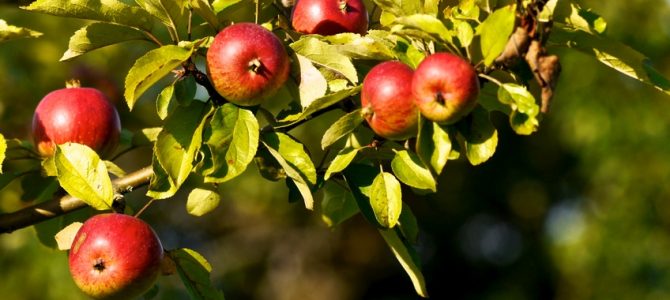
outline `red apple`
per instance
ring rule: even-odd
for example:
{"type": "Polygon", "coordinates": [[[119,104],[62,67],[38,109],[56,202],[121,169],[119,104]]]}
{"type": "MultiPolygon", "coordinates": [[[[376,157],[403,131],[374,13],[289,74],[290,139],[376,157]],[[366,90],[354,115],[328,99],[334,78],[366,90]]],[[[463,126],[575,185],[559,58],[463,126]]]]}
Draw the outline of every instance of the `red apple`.
{"type": "Polygon", "coordinates": [[[373,67],[364,79],[361,94],[361,102],[363,109],[363,113],[368,123],[376,134],[385,138],[395,140],[403,140],[415,136],[417,132],[417,126],[419,114],[412,95],[411,84],[414,72],[410,67],[398,61],[387,61],[373,67]]]}
{"type": "Polygon", "coordinates": [[[32,123],[32,131],[36,149],[42,156],[52,156],[55,150],[55,145],[70,142],[84,144],[96,151],[100,156],[111,153],[118,144],[121,128],[118,112],[115,108],[99,90],[93,88],[69,87],[51,92],[42,99],[35,110],[32,123]]]}
{"type": "Polygon", "coordinates": [[[69,254],[69,269],[76,285],[86,294],[96,299],[132,299],[146,292],[155,282],[160,270],[161,261],[163,257],[163,248],[158,238],[149,225],[141,220],[131,216],[114,213],[95,215],[84,223],[75,236],[69,254]]]}
{"type": "Polygon", "coordinates": [[[217,34],[207,54],[207,71],[216,90],[230,102],[243,106],[252,106],[257,105],[276,93],[288,78],[290,67],[289,57],[281,41],[270,31],[259,25],[251,23],[239,23],[227,27],[217,34]]]}
{"type": "Polygon", "coordinates": [[[368,14],[362,0],[298,0],[293,9],[292,16],[292,25],[295,30],[302,33],[312,34],[329,35],[346,32],[365,34],[368,29],[368,14]]]}
{"type": "Polygon", "coordinates": [[[479,83],[477,73],[470,63],[458,56],[448,53],[436,53],[425,58],[416,69],[412,81],[412,92],[416,103],[421,113],[426,119],[443,124],[451,124],[459,120],[474,109],[479,92],[479,83]]]}

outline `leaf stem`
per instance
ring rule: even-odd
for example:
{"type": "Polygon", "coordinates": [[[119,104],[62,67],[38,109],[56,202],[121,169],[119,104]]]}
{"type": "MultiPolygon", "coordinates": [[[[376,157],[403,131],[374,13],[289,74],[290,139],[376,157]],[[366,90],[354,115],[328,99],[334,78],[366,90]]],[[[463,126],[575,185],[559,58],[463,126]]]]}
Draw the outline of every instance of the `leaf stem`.
{"type": "Polygon", "coordinates": [[[152,198],[133,216],[136,218],[137,218],[157,199],[153,198],[152,198]]]}

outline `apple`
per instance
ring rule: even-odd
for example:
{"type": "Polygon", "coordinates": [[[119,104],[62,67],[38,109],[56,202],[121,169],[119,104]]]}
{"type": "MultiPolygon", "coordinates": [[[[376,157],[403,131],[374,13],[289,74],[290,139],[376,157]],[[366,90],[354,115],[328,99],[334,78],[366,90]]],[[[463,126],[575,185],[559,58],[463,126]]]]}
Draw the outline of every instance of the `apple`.
{"type": "Polygon", "coordinates": [[[302,33],[310,34],[331,35],[346,32],[365,34],[368,29],[368,14],[362,0],[298,0],[293,9],[292,16],[292,25],[295,30],[302,33]]]}
{"type": "Polygon", "coordinates": [[[273,33],[261,26],[253,23],[239,23],[227,27],[217,34],[207,53],[207,72],[217,92],[232,103],[243,106],[253,106],[259,104],[276,93],[287,80],[290,69],[290,60],[282,43],[273,33]]]}
{"type": "Polygon", "coordinates": [[[69,269],[75,284],[86,294],[95,299],[132,299],[144,293],[154,284],[160,271],[161,262],[163,258],[163,249],[160,241],[150,226],[140,219],[127,215],[115,213],[108,213],[94,216],[88,219],[77,232],[70,249],[69,258],[69,269]]]}
{"type": "Polygon", "coordinates": [[[43,156],[52,156],[55,150],[55,145],[70,142],[83,144],[88,146],[102,156],[111,153],[118,144],[121,128],[118,112],[103,93],[93,88],[79,87],[76,83],[66,88],[52,91],[41,100],[35,110],[32,122],[32,130],[35,146],[39,154],[43,156]]]}
{"type": "Polygon", "coordinates": [[[361,94],[361,103],[365,119],[376,134],[382,137],[393,140],[403,140],[415,136],[417,132],[417,126],[419,113],[412,94],[411,85],[414,71],[410,67],[399,61],[387,61],[373,67],[364,79],[361,94]]]}
{"type": "Polygon", "coordinates": [[[480,87],[476,71],[469,62],[456,55],[449,53],[436,53],[427,57],[417,66],[412,81],[412,92],[416,103],[421,113],[426,119],[443,124],[451,124],[456,122],[473,110],[476,105],[480,87]]]}

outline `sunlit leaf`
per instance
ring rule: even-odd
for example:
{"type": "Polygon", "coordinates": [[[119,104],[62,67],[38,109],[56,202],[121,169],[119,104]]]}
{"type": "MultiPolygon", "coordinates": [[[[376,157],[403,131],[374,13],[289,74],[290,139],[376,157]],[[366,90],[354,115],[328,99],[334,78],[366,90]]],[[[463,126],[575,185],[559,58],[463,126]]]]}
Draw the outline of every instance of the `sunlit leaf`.
{"type": "Polygon", "coordinates": [[[66,190],[72,196],[80,199],[94,208],[100,210],[111,209],[114,197],[114,193],[111,181],[105,164],[92,149],[84,145],[72,143],[67,143],[62,145],[57,145],[54,157],[54,161],[57,173],[57,178],[62,188],[66,190]]]}
{"type": "MultiPolygon", "coordinates": [[[[190,5],[193,9],[195,13],[199,15],[207,22],[217,31],[221,29],[221,25],[213,9],[208,0],[190,0],[190,5]]],[[[228,1],[231,2],[233,1],[228,1]]]]}
{"type": "Polygon", "coordinates": [[[141,29],[148,31],[151,30],[153,17],[141,8],[136,6],[132,6],[118,0],[107,0],[103,1],[97,0],[38,0],[33,2],[28,6],[22,8],[31,11],[64,17],[68,17],[92,20],[119,24],[141,29]]]}
{"type": "Polygon", "coordinates": [[[399,24],[412,29],[416,29],[426,33],[430,34],[439,38],[443,42],[448,43],[452,43],[453,38],[453,34],[447,28],[441,20],[434,16],[425,14],[417,14],[408,16],[396,18],[394,24],[399,24]]]}
{"type": "Polygon", "coordinates": [[[314,37],[304,36],[303,37],[289,46],[297,53],[309,59],[314,64],[321,67],[329,69],[342,75],[354,84],[358,82],[358,74],[350,58],[338,52],[337,47],[322,41],[314,37]]]}
{"type": "Polygon", "coordinates": [[[191,48],[188,49],[173,45],[167,45],[160,48],[149,51],[137,60],[130,70],[125,80],[125,91],[124,95],[128,105],[131,110],[140,96],[151,86],[185,61],[191,56],[193,49],[191,48]]]}
{"type": "Polygon", "coordinates": [[[69,250],[74,240],[75,236],[83,224],[84,223],[78,222],[73,222],[58,232],[55,236],[56,243],[59,250],[69,250]]]}
{"type": "Polygon", "coordinates": [[[446,130],[438,124],[434,122],[431,122],[422,117],[419,122],[419,133],[417,139],[417,154],[426,164],[430,165],[437,174],[441,173],[448,160],[452,145],[450,138],[446,130]]]}
{"type": "Polygon", "coordinates": [[[175,262],[176,268],[179,275],[187,290],[189,295],[192,300],[223,300],[224,296],[222,292],[214,287],[211,281],[210,276],[212,268],[208,261],[202,255],[195,251],[187,248],[179,248],[181,249],[172,250],[168,252],[169,257],[175,262]]]}
{"type": "Polygon", "coordinates": [[[217,190],[214,186],[208,185],[204,185],[194,188],[189,194],[187,200],[186,208],[188,213],[195,216],[201,216],[214,210],[220,204],[221,197],[217,190]]]}
{"type": "Polygon", "coordinates": [[[307,107],[315,100],[325,95],[328,89],[328,83],[319,70],[314,66],[310,60],[300,54],[296,54],[298,61],[300,72],[300,82],[298,87],[300,96],[300,102],[302,107],[307,107]]]}
{"type": "Polygon", "coordinates": [[[170,84],[161,91],[157,97],[156,102],[156,106],[157,114],[161,120],[164,120],[168,115],[174,108],[175,101],[174,101],[174,85],[170,84]]]}
{"type": "Polygon", "coordinates": [[[425,166],[416,153],[406,150],[401,150],[396,152],[396,154],[391,164],[393,172],[400,181],[412,187],[423,190],[429,190],[436,193],[436,182],[430,171],[425,166]]]}
{"type": "Polygon", "coordinates": [[[7,145],[7,143],[3,135],[1,133],[0,136],[0,174],[3,174],[3,168],[2,168],[4,161],[6,157],[7,145]]]}
{"type": "Polygon", "coordinates": [[[258,122],[252,112],[246,109],[240,108],[232,104],[224,104],[223,106],[216,109],[210,122],[211,128],[211,133],[207,138],[206,143],[210,150],[212,162],[212,167],[204,172],[206,182],[225,182],[241,174],[253,160],[258,147],[259,137],[259,127],[258,122]]]}
{"type": "Polygon", "coordinates": [[[360,92],[361,86],[357,86],[339,91],[332,94],[329,94],[312,102],[308,107],[301,111],[298,111],[292,114],[286,112],[284,118],[278,120],[281,124],[275,127],[277,128],[281,128],[286,126],[290,126],[295,123],[307,118],[316,112],[334,105],[347,98],[360,92]]]}
{"type": "Polygon", "coordinates": [[[107,23],[92,23],[76,31],[70,39],[68,48],[59,61],[66,61],[96,49],[130,40],[148,40],[144,33],[133,28],[107,23]]]}
{"type": "Polygon", "coordinates": [[[358,109],[346,114],[339,119],[330,126],[326,131],[323,136],[321,142],[322,150],[329,146],[333,144],[353,131],[363,122],[363,118],[361,114],[361,110],[358,109]]]}
{"type": "Polygon", "coordinates": [[[400,184],[393,174],[385,172],[380,172],[375,178],[372,184],[370,194],[370,203],[378,222],[384,227],[391,228],[395,226],[399,218],[402,207],[402,197],[400,184]]]}
{"type": "Polygon", "coordinates": [[[481,37],[481,50],[484,57],[484,61],[487,66],[490,66],[494,61],[503,51],[507,43],[509,37],[514,30],[514,26],[516,9],[516,4],[505,6],[496,10],[483,21],[477,30],[481,37]]]}
{"type": "Polygon", "coordinates": [[[464,144],[466,157],[472,165],[478,165],[488,160],[495,152],[498,141],[498,135],[497,131],[489,119],[489,113],[483,108],[477,107],[466,120],[458,125],[463,125],[459,128],[464,144]]]}
{"type": "Polygon", "coordinates": [[[331,182],[327,182],[322,189],[324,194],[321,204],[321,217],[328,227],[334,227],[355,215],[359,211],[354,198],[350,191],[346,188],[339,184],[331,182]]]}
{"type": "Polygon", "coordinates": [[[23,38],[31,38],[38,37],[42,35],[42,33],[25,28],[11,25],[7,24],[8,23],[0,18],[0,42],[16,39],[23,38]]]}
{"type": "Polygon", "coordinates": [[[332,175],[332,174],[340,172],[346,168],[354,159],[358,152],[359,148],[346,147],[338,152],[338,153],[332,161],[327,169],[323,179],[328,180],[332,175]]]}
{"type": "Polygon", "coordinates": [[[410,278],[417,294],[427,299],[428,295],[425,280],[421,271],[417,256],[414,249],[412,247],[402,240],[396,230],[390,229],[380,229],[379,231],[387,244],[391,249],[394,255],[410,278]]]}
{"type": "Polygon", "coordinates": [[[517,134],[524,135],[529,135],[536,131],[539,126],[539,121],[536,117],[538,116],[540,109],[534,97],[524,86],[511,83],[505,83],[499,87],[497,95],[500,102],[509,105],[512,111],[510,114],[510,124],[517,134]]]}
{"type": "Polygon", "coordinates": [[[575,28],[586,31],[593,34],[602,34],[606,30],[607,24],[605,20],[600,16],[590,10],[584,9],[577,4],[573,3],[570,3],[571,9],[571,14],[566,20],[568,24],[575,28]]]}

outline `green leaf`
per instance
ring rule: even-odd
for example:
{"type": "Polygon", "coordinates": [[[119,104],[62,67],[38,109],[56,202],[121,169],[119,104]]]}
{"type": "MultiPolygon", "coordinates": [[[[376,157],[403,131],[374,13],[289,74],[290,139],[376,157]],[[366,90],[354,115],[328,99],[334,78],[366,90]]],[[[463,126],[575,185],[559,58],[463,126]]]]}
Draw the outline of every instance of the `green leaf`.
{"type": "Polygon", "coordinates": [[[169,181],[171,187],[175,187],[164,193],[155,192],[150,188],[148,195],[157,199],[163,199],[172,196],[176,190],[174,188],[179,188],[189,175],[193,167],[193,163],[196,154],[200,148],[202,140],[202,133],[206,118],[206,116],[210,110],[210,106],[198,101],[193,101],[188,107],[181,107],[166,119],[163,129],[158,136],[155,143],[154,152],[159,163],[165,172],[169,181]]]}
{"type": "Polygon", "coordinates": [[[200,16],[214,28],[218,32],[222,27],[213,9],[208,0],[190,0],[190,5],[193,9],[194,12],[200,16]]]}
{"type": "Polygon", "coordinates": [[[321,218],[328,227],[334,227],[355,215],[359,211],[354,198],[350,190],[337,183],[331,182],[326,182],[323,188],[324,197],[321,203],[321,218]]]}
{"type": "Polygon", "coordinates": [[[670,81],[666,78],[652,66],[649,59],[642,54],[631,48],[617,41],[611,40],[599,35],[594,35],[579,29],[570,27],[564,24],[554,23],[549,42],[551,44],[570,48],[586,54],[595,58],[599,61],[607,66],[644,83],[651,85],[667,94],[670,94],[670,81]]]}
{"type": "Polygon", "coordinates": [[[103,1],[97,0],[39,0],[32,2],[28,7],[21,7],[27,10],[37,12],[58,16],[85,19],[113,23],[150,31],[152,26],[152,17],[140,7],[128,5],[121,1],[117,0],[107,0],[103,1]]]}
{"type": "Polygon", "coordinates": [[[358,74],[350,58],[338,52],[338,47],[334,46],[322,41],[315,37],[306,35],[301,37],[298,41],[294,42],[290,46],[295,52],[309,59],[314,64],[321,67],[329,69],[342,75],[354,84],[358,83],[358,74]]]}
{"type": "Polygon", "coordinates": [[[503,7],[496,10],[483,21],[477,30],[481,37],[481,49],[486,66],[490,66],[494,61],[503,51],[507,43],[509,37],[514,29],[516,5],[512,4],[503,7]]]}
{"type": "Polygon", "coordinates": [[[197,90],[197,84],[195,80],[194,76],[186,76],[178,79],[174,84],[174,95],[175,99],[180,106],[188,106],[194,100],[197,90]]]}
{"type": "Polygon", "coordinates": [[[393,50],[395,43],[389,37],[389,32],[381,30],[370,30],[363,36],[356,33],[342,33],[330,36],[325,36],[324,38],[336,47],[339,52],[353,59],[380,60],[390,60],[397,59],[397,55],[393,50]]]}
{"type": "Polygon", "coordinates": [[[370,194],[370,203],[376,218],[380,225],[387,228],[391,228],[395,226],[401,213],[402,207],[402,203],[401,186],[397,179],[390,173],[384,172],[380,172],[375,178],[372,184],[370,194]]]}
{"type": "Polygon", "coordinates": [[[488,160],[495,152],[498,141],[498,136],[497,131],[489,119],[489,113],[484,109],[478,106],[460,125],[459,129],[463,139],[466,157],[472,165],[478,165],[488,160]]]}
{"type": "Polygon", "coordinates": [[[174,93],[174,84],[170,84],[163,89],[159,94],[156,101],[156,106],[157,114],[161,120],[164,120],[168,115],[174,108],[174,101],[171,101],[175,98],[173,97],[174,93]]]}
{"type": "Polygon", "coordinates": [[[0,136],[0,174],[3,174],[3,168],[2,168],[4,161],[6,157],[7,145],[7,143],[3,135],[1,133],[0,136]]]}
{"type": "Polygon", "coordinates": [[[70,39],[68,48],[59,61],[66,61],[96,49],[126,41],[135,40],[148,40],[144,33],[136,29],[108,23],[92,23],[76,31],[70,39]]]}
{"type": "Polygon", "coordinates": [[[294,114],[290,114],[279,120],[277,120],[281,123],[274,128],[280,128],[290,126],[295,123],[307,118],[316,112],[334,105],[347,98],[360,92],[361,85],[342,90],[325,96],[315,100],[306,108],[302,111],[294,114]]]}
{"type": "Polygon", "coordinates": [[[456,32],[456,36],[462,47],[469,47],[473,39],[474,35],[474,31],[471,25],[466,21],[454,20],[455,28],[456,32]]]}
{"type": "Polygon", "coordinates": [[[262,141],[266,148],[282,167],[285,171],[287,175],[291,178],[302,195],[307,209],[313,209],[313,197],[311,192],[310,185],[316,184],[316,171],[310,156],[306,153],[302,144],[294,140],[286,134],[275,132],[269,132],[262,135],[262,141]]]}
{"type": "Polygon", "coordinates": [[[328,89],[328,83],[322,74],[312,63],[308,58],[299,54],[296,54],[300,72],[300,82],[298,87],[300,98],[300,103],[302,107],[308,107],[315,100],[325,95],[328,89]]]}
{"type": "Polygon", "coordinates": [[[370,198],[371,190],[374,180],[379,173],[379,169],[369,165],[356,164],[352,164],[344,170],[344,176],[347,184],[356,202],[359,209],[366,220],[377,227],[381,227],[372,208],[370,198]]]}
{"type": "Polygon", "coordinates": [[[153,176],[152,176],[149,184],[149,188],[146,194],[148,196],[157,199],[161,199],[168,198],[174,195],[177,191],[179,187],[177,186],[171,181],[169,176],[156,157],[155,152],[152,156],[152,162],[153,176]]]}
{"type": "Polygon", "coordinates": [[[263,147],[258,149],[256,157],[254,159],[262,177],[272,181],[278,181],[287,178],[286,172],[278,162],[272,155],[269,150],[263,147]]]}
{"type": "Polygon", "coordinates": [[[402,210],[399,219],[398,223],[398,227],[400,231],[405,238],[407,240],[414,245],[417,241],[419,232],[418,223],[416,218],[407,204],[403,203],[402,210]]]}
{"type": "Polygon", "coordinates": [[[214,0],[212,3],[212,7],[215,13],[217,14],[229,7],[242,1],[243,0],[214,0]]]}
{"type": "Polygon", "coordinates": [[[360,148],[346,147],[338,152],[338,153],[335,157],[331,162],[325,173],[324,180],[328,180],[332,175],[332,174],[340,172],[346,168],[353,160],[358,152],[360,148]]]}
{"type": "Polygon", "coordinates": [[[521,85],[510,83],[505,83],[500,86],[497,93],[499,101],[510,106],[511,110],[510,117],[510,124],[516,133],[522,135],[529,135],[536,131],[539,126],[539,120],[536,118],[540,111],[539,106],[532,94],[528,91],[526,87],[521,85]]]}
{"type": "Polygon", "coordinates": [[[423,190],[429,190],[436,193],[436,183],[435,179],[429,170],[423,164],[416,153],[405,150],[396,151],[395,156],[391,163],[393,172],[400,181],[412,187],[423,190]]]}
{"type": "Polygon", "coordinates": [[[58,145],[55,152],[54,160],[57,172],[57,178],[62,188],[64,189],[72,196],[80,199],[97,210],[102,210],[111,209],[114,198],[114,193],[111,181],[105,164],[92,149],[84,145],[72,143],[67,143],[62,145],[58,145]]]}
{"type": "Polygon", "coordinates": [[[202,255],[195,251],[187,248],[181,248],[167,252],[169,256],[175,263],[177,271],[189,294],[191,300],[223,300],[224,296],[222,292],[214,287],[210,279],[210,275],[212,268],[208,261],[202,255]]]}
{"type": "Polygon", "coordinates": [[[193,48],[186,49],[175,45],[167,45],[157,49],[151,50],[138,59],[131,68],[125,80],[125,91],[124,95],[128,105],[131,110],[138,99],[147,89],[174,69],[179,66],[191,56],[193,48]]]}
{"type": "Polygon", "coordinates": [[[352,132],[363,122],[363,118],[361,114],[361,110],[358,109],[346,114],[339,119],[330,126],[324,134],[321,141],[321,145],[322,149],[326,148],[352,132]]]}
{"type": "Polygon", "coordinates": [[[448,160],[452,145],[448,132],[435,122],[431,122],[422,117],[419,119],[419,133],[417,139],[417,153],[424,163],[429,164],[437,174],[441,174],[442,171],[448,160]]]}
{"type": "Polygon", "coordinates": [[[254,115],[250,110],[238,107],[232,104],[225,104],[215,110],[210,122],[211,128],[211,133],[206,139],[206,143],[210,150],[212,162],[212,167],[204,172],[206,182],[225,182],[237,176],[246,170],[248,164],[252,162],[258,148],[259,136],[259,127],[258,122],[254,115]]]}
{"type": "Polygon", "coordinates": [[[568,24],[575,28],[594,34],[601,34],[605,31],[607,26],[606,22],[602,17],[595,13],[590,10],[584,9],[578,5],[570,2],[571,10],[571,14],[566,20],[568,24]]]}
{"type": "Polygon", "coordinates": [[[186,2],[186,0],[135,0],[135,2],[147,12],[161,21],[165,25],[175,30],[177,29],[177,25],[183,15],[186,2]]]}
{"type": "Polygon", "coordinates": [[[406,28],[415,29],[431,35],[437,37],[441,41],[445,43],[452,43],[453,38],[453,34],[447,28],[441,20],[434,16],[426,14],[417,14],[409,16],[397,18],[394,23],[401,25],[406,28]]]}
{"type": "Polygon", "coordinates": [[[538,16],[538,20],[541,22],[548,22],[553,20],[553,17],[554,11],[558,2],[558,0],[548,0],[545,5],[542,11],[538,16]]]}
{"type": "Polygon", "coordinates": [[[163,129],[160,127],[154,127],[150,128],[146,128],[142,129],[134,134],[130,143],[134,146],[144,146],[151,145],[157,140],[158,136],[163,129]]]}
{"type": "Polygon", "coordinates": [[[211,185],[204,185],[194,188],[188,195],[186,207],[189,214],[193,215],[198,217],[210,212],[216,208],[219,204],[221,199],[220,195],[215,187],[211,185]]]}
{"type": "Polygon", "coordinates": [[[126,172],[120,167],[113,162],[111,161],[104,160],[105,166],[106,166],[109,173],[112,174],[117,177],[122,177],[126,175],[126,172]]]}
{"type": "Polygon", "coordinates": [[[16,39],[23,38],[31,38],[38,37],[42,35],[42,33],[28,29],[7,24],[8,23],[0,18],[0,42],[16,39]]]}
{"type": "Polygon", "coordinates": [[[404,241],[400,237],[396,230],[388,229],[380,229],[379,231],[387,244],[391,249],[394,255],[410,278],[417,294],[422,297],[427,298],[428,295],[424,278],[420,268],[420,263],[419,263],[414,249],[404,241]]]}

